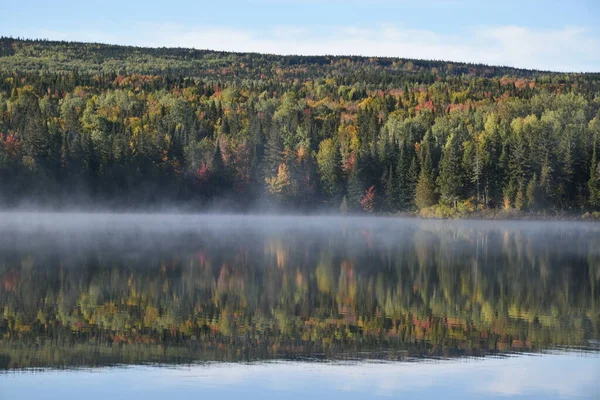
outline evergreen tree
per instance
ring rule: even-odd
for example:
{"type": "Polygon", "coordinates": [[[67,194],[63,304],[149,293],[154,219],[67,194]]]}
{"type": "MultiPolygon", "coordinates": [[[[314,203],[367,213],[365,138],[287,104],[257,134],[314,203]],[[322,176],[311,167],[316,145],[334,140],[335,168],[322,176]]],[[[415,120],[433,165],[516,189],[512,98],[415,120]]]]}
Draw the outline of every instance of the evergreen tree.
{"type": "Polygon", "coordinates": [[[384,193],[383,206],[386,211],[391,212],[396,212],[398,209],[398,200],[397,185],[396,187],[397,180],[395,179],[392,166],[390,166],[387,174],[384,175],[384,193]]]}
{"type": "Polygon", "coordinates": [[[549,155],[546,155],[541,167],[540,177],[539,182],[539,192],[538,194],[539,198],[540,206],[545,208],[551,201],[553,196],[553,192],[552,177],[553,169],[551,163],[549,159],[549,155]]]}
{"type": "Polygon", "coordinates": [[[518,210],[522,210],[524,209],[526,205],[526,200],[523,185],[519,185],[515,199],[515,208],[518,210]]]}
{"type": "Polygon", "coordinates": [[[593,146],[593,151],[590,168],[590,177],[588,182],[589,196],[589,202],[590,206],[597,209],[600,208],[600,161],[598,158],[598,150],[599,144],[598,135],[596,135],[593,146]]]}
{"type": "Polygon", "coordinates": [[[425,169],[423,169],[420,174],[418,182],[416,189],[415,198],[415,202],[416,206],[420,209],[426,208],[435,205],[437,201],[435,193],[435,186],[434,181],[429,172],[425,169]]]}
{"type": "Polygon", "coordinates": [[[347,196],[344,195],[340,206],[340,213],[343,215],[347,215],[349,210],[348,205],[347,196]]]}
{"type": "Polygon", "coordinates": [[[409,144],[401,143],[395,173],[395,179],[396,183],[394,189],[397,197],[396,206],[399,210],[407,210],[411,208],[414,202],[415,194],[415,190],[419,176],[417,159],[409,144]]]}
{"type": "Polygon", "coordinates": [[[437,203],[436,188],[433,176],[433,171],[431,153],[428,140],[424,139],[421,148],[422,156],[421,154],[422,163],[421,170],[415,192],[415,203],[418,208],[421,209],[433,206],[437,203]]]}
{"type": "Polygon", "coordinates": [[[420,173],[419,164],[417,160],[417,155],[413,152],[410,164],[408,171],[408,175],[406,179],[407,190],[404,197],[405,201],[405,208],[409,209],[414,207],[414,202],[416,190],[419,179],[420,173]]]}
{"type": "Polygon", "coordinates": [[[365,190],[361,172],[358,165],[358,159],[354,164],[350,174],[348,185],[348,205],[350,210],[357,210],[361,208],[360,201],[362,200],[365,190]]]}
{"type": "Polygon", "coordinates": [[[448,138],[446,145],[445,145],[440,163],[440,173],[437,181],[441,196],[441,201],[449,205],[456,207],[462,192],[462,173],[460,151],[460,146],[456,136],[453,132],[448,138]]]}
{"type": "Polygon", "coordinates": [[[533,176],[529,182],[526,189],[527,207],[531,210],[536,209],[539,201],[538,199],[539,197],[538,192],[539,192],[538,188],[537,175],[535,172],[533,176]]]}

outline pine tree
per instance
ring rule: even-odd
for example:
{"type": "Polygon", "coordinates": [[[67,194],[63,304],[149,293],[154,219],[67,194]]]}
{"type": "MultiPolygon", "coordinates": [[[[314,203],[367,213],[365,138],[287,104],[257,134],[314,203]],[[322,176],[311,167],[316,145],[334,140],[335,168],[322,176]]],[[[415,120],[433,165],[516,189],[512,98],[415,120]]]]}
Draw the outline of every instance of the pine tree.
{"type": "Polygon", "coordinates": [[[590,168],[590,177],[588,182],[589,196],[589,203],[591,207],[596,208],[600,208],[600,163],[598,159],[598,136],[597,134],[594,141],[592,158],[590,168]]]}
{"type": "Polygon", "coordinates": [[[231,129],[229,119],[227,116],[223,116],[222,122],[219,130],[219,134],[224,135],[228,135],[231,133],[231,129]]]}
{"type": "Polygon", "coordinates": [[[386,211],[391,212],[396,212],[398,208],[398,198],[397,187],[396,185],[397,181],[394,176],[393,169],[390,165],[388,172],[384,176],[384,194],[383,205],[386,211]]]}
{"type": "Polygon", "coordinates": [[[523,210],[525,207],[526,202],[525,195],[523,188],[523,185],[519,185],[515,199],[515,208],[518,210],[523,210]]]}
{"type": "Polygon", "coordinates": [[[210,173],[211,189],[214,195],[220,194],[224,191],[229,188],[229,178],[225,164],[224,164],[221,150],[220,141],[218,138],[216,141],[215,151],[212,158],[212,162],[210,168],[210,173]]]}
{"type": "Polygon", "coordinates": [[[415,202],[416,206],[420,209],[430,207],[436,204],[435,185],[433,179],[427,171],[424,168],[421,172],[416,189],[415,198],[415,202]]]}
{"type": "Polygon", "coordinates": [[[355,210],[360,209],[360,202],[362,199],[365,188],[361,176],[362,174],[358,166],[358,159],[354,164],[350,174],[348,185],[348,203],[350,210],[355,210]]]}
{"type": "Polygon", "coordinates": [[[560,185],[563,199],[568,202],[574,193],[574,181],[575,165],[574,154],[575,140],[573,136],[573,130],[569,127],[562,132],[561,140],[559,144],[560,168],[560,185]]]}
{"type": "Polygon", "coordinates": [[[529,182],[526,189],[527,207],[531,210],[536,208],[538,204],[538,188],[537,175],[535,172],[533,176],[529,182]]]}
{"type": "Polygon", "coordinates": [[[481,190],[481,181],[484,165],[482,149],[479,136],[477,136],[473,144],[474,148],[474,151],[472,163],[471,178],[471,182],[475,184],[476,188],[476,210],[480,209],[479,208],[481,190]]]}
{"type": "Polygon", "coordinates": [[[436,189],[433,174],[433,170],[430,150],[428,141],[424,139],[422,146],[422,165],[415,191],[415,203],[418,208],[421,209],[433,206],[437,203],[436,189]]]}
{"type": "Polygon", "coordinates": [[[540,177],[539,182],[539,201],[543,204],[539,204],[544,207],[545,207],[552,198],[553,194],[552,181],[552,177],[553,169],[548,155],[546,155],[541,167],[540,177]]]}
{"type": "Polygon", "coordinates": [[[419,164],[417,160],[417,155],[413,152],[406,180],[406,184],[407,190],[404,196],[406,209],[414,208],[414,202],[416,190],[419,179],[420,173],[419,164]]]}
{"type": "Polygon", "coordinates": [[[418,164],[414,152],[410,152],[409,144],[403,143],[400,146],[395,173],[395,179],[396,207],[400,210],[406,210],[412,207],[415,194],[415,188],[418,181],[418,164]]]}
{"type": "Polygon", "coordinates": [[[348,207],[347,195],[346,197],[344,194],[340,207],[340,213],[343,215],[347,215],[349,210],[348,207]]]}
{"type": "Polygon", "coordinates": [[[449,136],[446,144],[444,148],[440,164],[440,174],[437,181],[440,191],[442,201],[447,204],[456,207],[462,191],[462,173],[459,143],[454,133],[449,136]]]}
{"type": "Polygon", "coordinates": [[[31,93],[22,95],[22,99],[19,99],[19,105],[24,116],[22,127],[20,131],[20,135],[22,139],[23,147],[23,153],[24,159],[28,160],[30,168],[35,169],[40,163],[44,166],[48,156],[49,146],[49,137],[47,127],[36,97],[31,93]]]}

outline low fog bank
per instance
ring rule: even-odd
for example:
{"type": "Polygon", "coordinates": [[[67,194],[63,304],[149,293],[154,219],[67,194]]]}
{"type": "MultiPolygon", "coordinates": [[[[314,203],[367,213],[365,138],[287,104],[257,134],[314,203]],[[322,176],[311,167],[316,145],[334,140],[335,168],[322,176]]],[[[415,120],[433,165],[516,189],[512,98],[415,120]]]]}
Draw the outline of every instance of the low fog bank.
{"type": "Polygon", "coordinates": [[[167,233],[175,231],[193,231],[251,229],[256,231],[303,230],[327,231],[341,228],[363,228],[380,229],[417,228],[495,230],[517,230],[538,233],[559,230],[567,231],[577,229],[596,233],[600,232],[600,223],[585,221],[481,220],[451,220],[425,219],[413,217],[341,215],[329,214],[282,214],[190,213],[183,210],[166,210],[162,212],[113,212],[99,211],[95,212],[75,211],[20,211],[0,211],[0,231],[25,232],[56,231],[101,231],[140,230],[159,233],[167,233]]]}
{"type": "Polygon", "coordinates": [[[319,204],[286,204],[270,200],[263,194],[250,193],[245,196],[224,195],[212,198],[205,198],[179,199],[167,193],[159,187],[152,186],[138,189],[135,195],[109,196],[99,194],[93,195],[84,190],[75,189],[58,195],[38,193],[35,197],[24,197],[10,192],[4,193],[0,192],[0,211],[7,212],[46,212],[111,213],[137,213],[170,214],[174,213],[203,214],[312,214],[318,215],[325,214],[339,214],[339,203],[326,202],[319,204]]]}
{"type": "Polygon", "coordinates": [[[0,249],[25,248],[40,250],[58,247],[65,248],[99,246],[121,251],[152,251],[157,249],[192,248],[200,243],[218,247],[237,246],[262,247],[268,241],[276,240],[308,246],[312,242],[318,247],[320,243],[333,243],[337,246],[341,246],[371,249],[421,245],[430,246],[436,243],[446,243],[456,252],[469,246],[493,240],[501,241],[508,237],[517,245],[528,243],[553,243],[559,252],[567,252],[582,245],[597,246],[600,254],[600,223],[567,221],[499,221],[477,220],[433,220],[414,218],[319,215],[307,215],[189,214],[178,212],[163,213],[49,212],[15,212],[0,212],[0,249]]]}

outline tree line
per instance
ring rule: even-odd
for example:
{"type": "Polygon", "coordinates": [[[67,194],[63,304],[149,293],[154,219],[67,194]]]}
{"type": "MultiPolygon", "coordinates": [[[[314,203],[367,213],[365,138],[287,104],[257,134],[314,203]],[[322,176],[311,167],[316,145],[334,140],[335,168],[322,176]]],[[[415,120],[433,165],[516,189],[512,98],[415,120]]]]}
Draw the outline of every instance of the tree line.
{"type": "Polygon", "coordinates": [[[162,204],[186,204],[198,209],[216,207],[236,209],[271,208],[298,210],[340,210],[344,212],[433,212],[438,214],[494,209],[582,211],[600,209],[600,77],[596,74],[565,74],[443,62],[377,58],[280,56],[173,49],[149,49],[92,44],[38,41],[0,38],[0,201],[11,206],[26,201],[52,205],[85,201],[129,207],[162,204]]]}

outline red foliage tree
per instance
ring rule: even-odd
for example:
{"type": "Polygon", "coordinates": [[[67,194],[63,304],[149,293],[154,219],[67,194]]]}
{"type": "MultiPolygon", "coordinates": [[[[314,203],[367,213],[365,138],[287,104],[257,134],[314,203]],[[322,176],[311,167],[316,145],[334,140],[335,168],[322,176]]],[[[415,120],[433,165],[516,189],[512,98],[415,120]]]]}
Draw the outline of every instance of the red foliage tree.
{"type": "Polygon", "coordinates": [[[370,186],[365,193],[364,197],[361,199],[360,203],[362,207],[365,211],[370,213],[374,211],[375,205],[375,186],[370,186]]]}
{"type": "Polygon", "coordinates": [[[196,169],[195,174],[196,180],[200,183],[207,183],[210,176],[210,172],[206,163],[202,161],[200,168],[196,169]]]}

